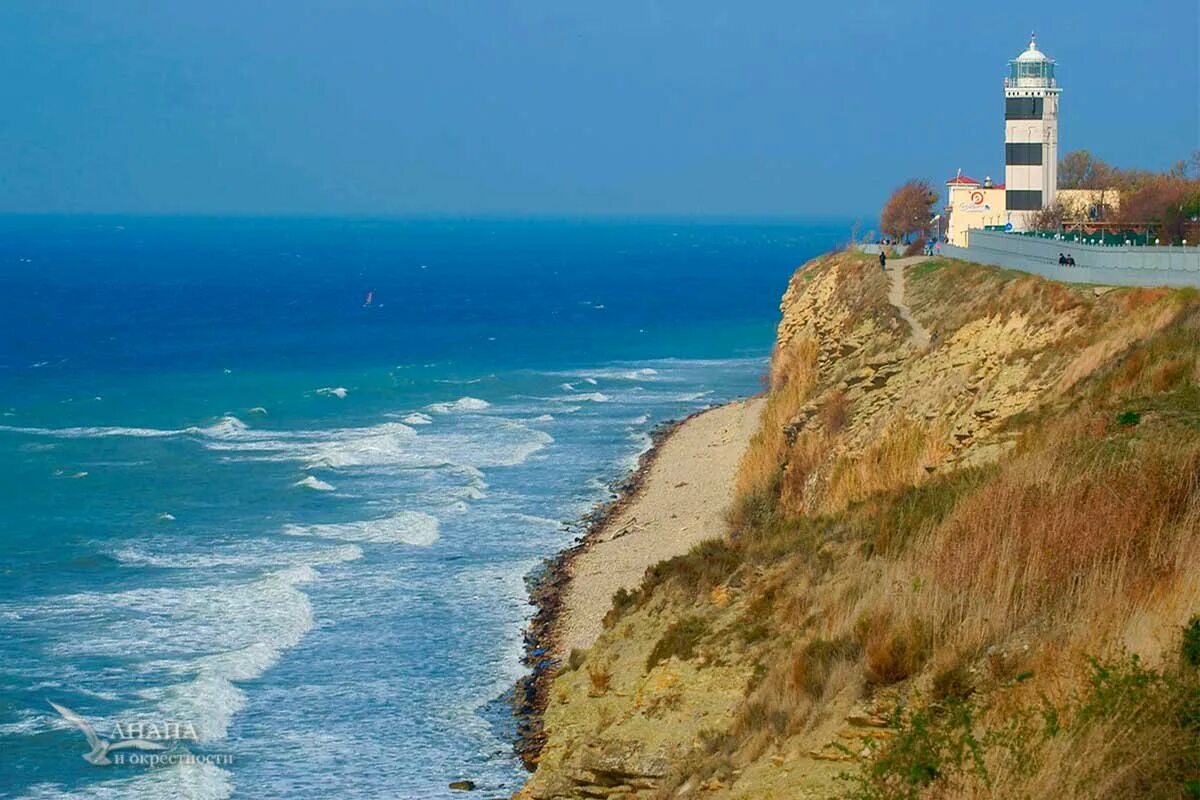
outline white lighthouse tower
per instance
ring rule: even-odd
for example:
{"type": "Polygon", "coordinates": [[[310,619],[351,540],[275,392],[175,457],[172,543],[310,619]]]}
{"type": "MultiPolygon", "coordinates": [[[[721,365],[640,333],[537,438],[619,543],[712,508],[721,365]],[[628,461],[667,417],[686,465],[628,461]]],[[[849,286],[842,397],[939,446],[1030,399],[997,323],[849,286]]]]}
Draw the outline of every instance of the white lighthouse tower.
{"type": "Polygon", "coordinates": [[[1057,189],[1058,113],[1060,89],[1055,80],[1055,61],[1037,49],[1036,36],[1032,36],[1028,49],[1010,62],[1010,71],[1005,83],[1005,201],[1008,220],[1016,230],[1027,229],[1034,214],[1054,202],[1057,189]]]}

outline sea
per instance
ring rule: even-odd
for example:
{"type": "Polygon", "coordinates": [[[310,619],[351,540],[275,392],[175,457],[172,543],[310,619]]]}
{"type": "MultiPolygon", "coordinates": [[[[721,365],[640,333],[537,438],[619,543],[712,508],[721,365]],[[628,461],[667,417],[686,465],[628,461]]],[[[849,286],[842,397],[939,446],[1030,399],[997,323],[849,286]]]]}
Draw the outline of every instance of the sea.
{"type": "Polygon", "coordinates": [[[0,218],[0,796],[19,798],[449,798],[451,781],[472,780],[478,797],[506,797],[523,782],[507,694],[522,673],[523,630],[531,614],[526,581],[541,563],[581,535],[580,516],[611,496],[610,485],[634,466],[657,424],[760,390],[785,285],[795,267],[849,235],[849,221],[326,219],[14,216],[0,218]]]}

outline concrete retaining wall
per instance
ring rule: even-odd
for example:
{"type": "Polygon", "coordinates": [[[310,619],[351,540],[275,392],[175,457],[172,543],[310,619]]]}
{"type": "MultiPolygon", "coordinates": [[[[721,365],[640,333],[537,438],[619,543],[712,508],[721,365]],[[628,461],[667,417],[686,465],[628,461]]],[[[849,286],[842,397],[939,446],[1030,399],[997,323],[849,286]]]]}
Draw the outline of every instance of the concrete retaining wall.
{"type": "Polygon", "coordinates": [[[1200,247],[1108,247],[975,229],[968,232],[968,248],[942,244],[942,254],[954,258],[1028,272],[1058,281],[1128,286],[1191,286],[1200,288],[1200,247]],[[1059,253],[1073,255],[1077,267],[1067,269],[1058,265],[1059,253]]]}

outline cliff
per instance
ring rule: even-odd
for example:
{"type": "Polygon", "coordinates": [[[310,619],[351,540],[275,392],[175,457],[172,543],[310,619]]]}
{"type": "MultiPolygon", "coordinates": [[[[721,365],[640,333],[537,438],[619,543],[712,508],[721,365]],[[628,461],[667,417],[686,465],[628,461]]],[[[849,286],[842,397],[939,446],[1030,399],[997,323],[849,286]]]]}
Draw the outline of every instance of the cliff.
{"type": "Polygon", "coordinates": [[[1200,622],[1200,347],[1200,296],[1191,291],[1076,287],[946,260],[909,265],[905,300],[930,343],[919,342],[888,296],[888,278],[864,256],[837,253],[804,265],[786,287],[762,423],[739,467],[727,528],[688,553],[651,567],[635,592],[618,591],[595,645],[572,653],[549,689],[544,748],[522,798],[651,798],[1186,797],[1200,788],[1200,622]]]}

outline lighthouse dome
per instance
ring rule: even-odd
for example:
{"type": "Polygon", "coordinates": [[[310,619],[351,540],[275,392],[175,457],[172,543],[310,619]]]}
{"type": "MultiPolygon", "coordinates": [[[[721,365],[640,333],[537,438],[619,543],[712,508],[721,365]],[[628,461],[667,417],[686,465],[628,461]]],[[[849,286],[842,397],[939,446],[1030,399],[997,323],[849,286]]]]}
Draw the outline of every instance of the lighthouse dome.
{"type": "Polygon", "coordinates": [[[1037,48],[1036,36],[1031,36],[1028,49],[1010,62],[1010,73],[1005,85],[1009,88],[1050,89],[1055,88],[1055,61],[1037,48]]]}
{"type": "Polygon", "coordinates": [[[1021,63],[1036,62],[1048,62],[1052,60],[1037,48],[1036,37],[1031,37],[1030,43],[1028,49],[1019,55],[1016,60],[1021,63]]]}

